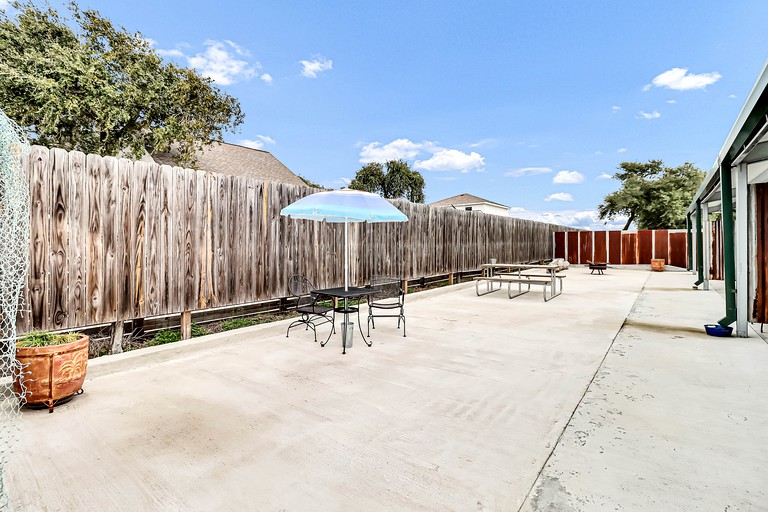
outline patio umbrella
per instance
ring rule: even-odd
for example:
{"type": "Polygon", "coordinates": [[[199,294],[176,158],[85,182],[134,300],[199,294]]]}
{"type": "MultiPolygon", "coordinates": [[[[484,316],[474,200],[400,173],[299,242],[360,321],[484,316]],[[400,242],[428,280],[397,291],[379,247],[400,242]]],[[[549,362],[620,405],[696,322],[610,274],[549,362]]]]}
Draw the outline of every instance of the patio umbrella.
{"type": "Polygon", "coordinates": [[[305,197],[282,209],[280,214],[295,219],[304,219],[334,223],[344,223],[344,256],[345,292],[349,288],[349,278],[348,223],[353,222],[404,222],[409,219],[398,209],[380,196],[370,193],[346,188],[341,190],[320,192],[305,197]]]}

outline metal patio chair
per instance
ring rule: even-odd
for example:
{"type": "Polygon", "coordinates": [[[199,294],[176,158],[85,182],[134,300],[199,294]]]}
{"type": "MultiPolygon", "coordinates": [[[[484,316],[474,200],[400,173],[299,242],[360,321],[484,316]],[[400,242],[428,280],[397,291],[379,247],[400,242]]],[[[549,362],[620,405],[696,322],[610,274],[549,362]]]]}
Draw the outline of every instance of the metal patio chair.
{"type": "Polygon", "coordinates": [[[331,315],[333,314],[334,308],[320,303],[319,298],[311,293],[317,288],[304,276],[298,274],[290,277],[288,284],[289,291],[298,301],[296,311],[301,313],[301,317],[290,324],[286,333],[286,337],[289,337],[289,333],[292,328],[304,324],[306,329],[313,329],[315,342],[317,342],[316,327],[326,323],[332,323],[332,333],[335,332],[335,323],[331,315]]]}
{"type": "Polygon", "coordinates": [[[375,329],[375,318],[385,317],[398,318],[397,328],[399,328],[401,320],[403,324],[403,338],[406,334],[404,308],[405,292],[402,287],[400,278],[378,276],[374,276],[371,283],[373,291],[369,297],[368,302],[369,311],[367,324],[369,338],[371,326],[375,329]]]}

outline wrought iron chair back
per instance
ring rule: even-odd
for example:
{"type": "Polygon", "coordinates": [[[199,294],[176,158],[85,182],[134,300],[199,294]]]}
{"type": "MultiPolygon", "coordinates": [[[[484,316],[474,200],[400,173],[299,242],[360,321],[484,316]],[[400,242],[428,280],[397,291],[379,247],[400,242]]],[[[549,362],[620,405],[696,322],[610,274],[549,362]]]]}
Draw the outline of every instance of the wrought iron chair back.
{"type": "Polygon", "coordinates": [[[290,324],[286,333],[287,338],[291,328],[303,324],[308,329],[312,329],[314,333],[315,341],[317,341],[316,332],[316,326],[326,323],[332,323],[332,333],[336,329],[333,320],[329,315],[333,313],[333,307],[318,304],[318,297],[311,294],[317,289],[304,275],[297,274],[290,277],[288,283],[289,294],[297,298],[297,312],[301,313],[301,317],[290,324]]]}
{"type": "Polygon", "coordinates": [[[372,276],[371,283],[373,290],[369,298],[368,333],[370,337],[370,329],[372,325],[375,330],[375,318],[380,317],[385,317],[398,318],[398,329],[403,322],[403,335],[405,338],[405,318],[404,311],[405,291],[402,287],[402,282],[400,278],[388,276],[372,276]],[[392,311],[388,314],[380,313],[376,311],[392,311]]]}
{"type": "Polygon", "coordinates": [[[311,294],[317,288],[303,275],[298,274],[290,277],[288,284],[289,293],[293,296],[298,298],[298,307],[300,307],[312,304],[314,300],[311,294]]]}

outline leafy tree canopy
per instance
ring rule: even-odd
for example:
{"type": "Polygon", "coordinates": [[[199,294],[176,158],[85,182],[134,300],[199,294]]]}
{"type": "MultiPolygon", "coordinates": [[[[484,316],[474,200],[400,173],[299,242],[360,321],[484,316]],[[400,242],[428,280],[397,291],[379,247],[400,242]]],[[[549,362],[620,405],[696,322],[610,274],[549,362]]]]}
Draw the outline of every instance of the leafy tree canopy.
{"type": "Polygon", "coordinates": [[[383,167],[381,163],[368,163],[358,170],[349,188],[379,194],[388,199],[404,198],[412,202],[423,203],[425,199],[424,189],[425,183],[422,175],[417,171],[411,169],[407,163],[401,160],[392,160],[386,162],[383,167]]]}
{"type": "Polygon", "coordinates": [[[613,177],[622,183],[621,189],[606,196],[603,203],[597,207],[600,219],[613,219],[618,215],[628,215],[627,222],[623,229],[628,229],[634,220],[639,229],[672,229],[685,227],[685,213],[698,187],[705,176],[704,172],[689,163],[676,167],[666,167],[661,160],[651,160],[646,163],[634,162],[622,162],[617,173],[613,177]]]}
{"type": "Polygon", "coordinates": [[[70,3],[72,23],[50,7],[41,10],[30,2],[11,2],[16,14],[13,20],[0,11],[0,107],[40,144],[108,155],[126,151],[132,156],[140,157],[146,148],[150,151],[168,151],[172,143],[178,144],[180,164],[193,163],[193,152],[212,140],[222,140],[222,131],[235,129],[244,119],[239,102],[216,87],[210,79],[197,75],[194,70],[164,62],[141,35],[114,25],[94,10],[81,10],[74,2],[70,3]]]}

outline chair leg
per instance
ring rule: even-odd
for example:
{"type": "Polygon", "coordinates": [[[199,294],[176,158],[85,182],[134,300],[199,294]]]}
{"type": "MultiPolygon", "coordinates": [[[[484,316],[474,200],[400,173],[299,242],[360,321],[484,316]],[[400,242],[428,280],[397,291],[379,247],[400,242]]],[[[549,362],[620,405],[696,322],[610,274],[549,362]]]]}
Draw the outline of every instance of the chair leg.
{"type": "Polygon", "coordinates": [[[358,304],[358,308],[357,313],[359,331],[360,331],[363,342],[368,346],[372,346],[372,342],[367,341],[365,335],[362,330],[362,325],[360,319],[360,309],[361,309],[358,304]]]}
{"type": "Polygon", "coordinates": [[[320,343],[320,346],[323,347],[327,344],[331,337],[335,332],[335,309],[333,312],[333,316],[332,323],[333,327],[330,332],[327,339],[323,342],[320,343]]]}
{"type": "Polygon", "coordinates": [[[309,318],[307,314],[303,312],[301,317],[290,324],[286,332],[286,338],[290,337],[289,336],[290,329],[303,323],[304,324],[309,325],[309,318]]]}

